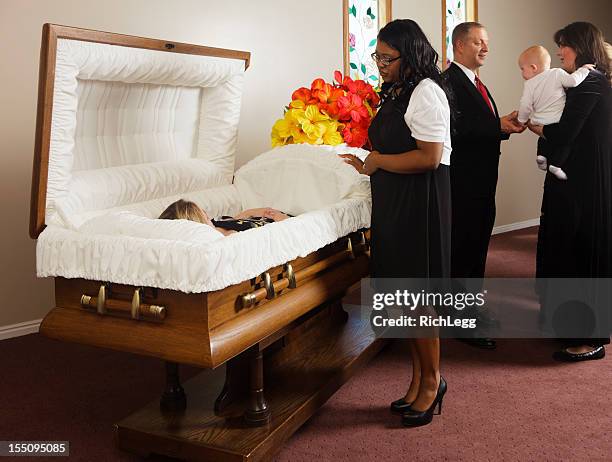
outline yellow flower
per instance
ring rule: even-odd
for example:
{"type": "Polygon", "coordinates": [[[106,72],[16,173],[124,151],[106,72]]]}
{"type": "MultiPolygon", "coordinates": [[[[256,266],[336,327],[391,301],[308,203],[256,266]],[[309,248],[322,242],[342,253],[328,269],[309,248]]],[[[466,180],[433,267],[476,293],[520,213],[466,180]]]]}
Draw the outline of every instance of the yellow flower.
{"type": "Polygon", "coordinates": [[[284,118],[276,121],[272,128],[271,138],[273,147],[289,144],[304,143],[319,145],[321,144],[332,145],[337,145],[343,143],[343,138],[341,132],[345,125],[331,118],[326,113],[322,113],[316,105],[311,105],[305,106],[302,101],[292,101],[289,108],[285,113],[284,118]]]}
{"type": "Polygon", "coordinates": [[[326,133],[330,120],[329,116],[320,112],[319,108],[315,105],[308,105],[305,111],[301,111],[301,113],[296,113],[301,129],[305,133],[308,143],[313,144],[323,144],[323,135],[326,133]]]}
{"type": "Polygon", "coordinates": [[[341,132],[340,126],[344,127],[343,124],[340,124],[334,121],[330,121],[328,125],[325,133],[323,136],[323,140],[324,144],[329,145],[338,145],[344,142],[341,132]]]}
{"type": "Polygon", "coordinates": [[[287,144],[291,144],[296,142],[295,139],[301,137],[302,132],[298,124],[298,118],[299,112],[303,112],[305,111],[294,110],[287,110],[283,119],[278,119],[275,123],[272,128],[271,138],[273,147],[280,146],[287,144]],[[298,114],[294,113],[298,111],[298,114]]]}

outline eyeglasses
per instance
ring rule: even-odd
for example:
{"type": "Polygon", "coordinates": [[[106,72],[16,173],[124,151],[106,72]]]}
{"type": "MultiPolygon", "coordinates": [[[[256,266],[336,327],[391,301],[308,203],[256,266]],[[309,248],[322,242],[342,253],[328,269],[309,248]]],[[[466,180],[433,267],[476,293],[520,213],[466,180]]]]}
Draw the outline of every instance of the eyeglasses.
{"type": "Polygon", "coordinates": [[[375,52],[371,54],[371,58],[377,63],[384,66],[387,66],[401,57],[401,55],[394,58],[384,57],[386,56],[380,56],[375,52]]]}

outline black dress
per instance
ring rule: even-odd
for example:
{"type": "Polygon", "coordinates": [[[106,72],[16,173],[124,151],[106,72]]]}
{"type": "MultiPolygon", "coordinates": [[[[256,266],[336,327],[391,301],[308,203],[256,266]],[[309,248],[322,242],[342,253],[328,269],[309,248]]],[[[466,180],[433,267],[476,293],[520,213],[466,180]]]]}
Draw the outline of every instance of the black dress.
{"type": "MultiPolygon", "coordinates": [[[[586,79],[577,87],[568,89],[565,108],[559,123],[544,126],[544,138],[554,147],[570,146],[568,160],[562,166],[569,179],[563,181],[548,173],[545,180],[541,220],[538,238],[537,276],[541,278],[612,278],[612,90],[609,82],[603,74],[597,71],[591,71],[586,79]]],[[[600,314],[605,332],[601,339],[575,339],[575,343],[596,345],[609,343],[610,315],[609,311],[600,314]]],[[[545,312],[546,317],[554,314],[545,312]]]]}
{"type": "MultiPolygon", "coordinates": [[[[441,163],[436,170],[415,174],[397,174],[379,169],[371,177],[372,209],[371,234],[371,276],[377,278],[438,278],[450,276],[450,243],[451,221],[449,167],[441,163]]],[[[373,149],[383,154],[398,154],[417,149],[417,145],[404,119],[411,93],[394,98],[386,97],[369,127],[369,136],[373,149]]]]}
{"type": "Polygon", "coordinates": [[[247,218],[237,219],[231,216],[223,216],[216,219],[211,220],[215,227],[238,232],[261,227],[267,224],[275,222],[270,218],[253,216],[247,218]]]}

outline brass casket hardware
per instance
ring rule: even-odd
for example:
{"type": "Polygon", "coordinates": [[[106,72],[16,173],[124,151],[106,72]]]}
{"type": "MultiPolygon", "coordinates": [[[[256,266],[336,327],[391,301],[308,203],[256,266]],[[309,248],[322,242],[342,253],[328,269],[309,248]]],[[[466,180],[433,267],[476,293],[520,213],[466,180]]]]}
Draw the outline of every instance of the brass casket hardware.
{"type": "Polygon", "coordinates": [[[347,238],[346,250],[339,252],[302,269],[302,270],[295,272],[292,265],[288,262],[285,266],[284,277],[272,282],[269,272],[262,273],[261,278],[265,286],[257,289],[249,293],[242,295],[239,299],[240,306],[243,308],[248,308],[263,300],[264,298],[271,299],[275,298],[278,293],[287,288],[292,289],[297,288],[299,282],[350,259],[355,259],[358,254],[364,253],[367,249],[367,244],[364,232],[360,234],[360,242],[354,246],[350,237],[347,238]]]}
{"type": "Polygon", "coordinates": [[[288,288],[293,289],[297,288],[297,284],[295,274],[292,265],[288,262],[285,266],[285,270],[287,274],[288,284],[288,288]]]}
{"type": "Polygon", "coordinates": [[[263,272],[262,278],[264,282],[264,286],[266,291],[266,298],[270,300],[274,298],[275,298],[276,292],[275,294],[275,289],[270,275],[269,272],[265,272],[264,274],[263,272]]]}
{"type": "Polygon", "coordinates": [[[128,313],[133,320],[162,321],[166,318],[167,311],[164,306],[154,305],[141,303],[141,289],[137,288],[134,292],[131,302],[109,298],[107,294],[107,286],[101,285],[98,293],[98,297],[93,297],[85,294],[81,295],[80,304],[83,309],[90,310],[94,310],[100,315],[105,315],[125,317],[128,313]]]}

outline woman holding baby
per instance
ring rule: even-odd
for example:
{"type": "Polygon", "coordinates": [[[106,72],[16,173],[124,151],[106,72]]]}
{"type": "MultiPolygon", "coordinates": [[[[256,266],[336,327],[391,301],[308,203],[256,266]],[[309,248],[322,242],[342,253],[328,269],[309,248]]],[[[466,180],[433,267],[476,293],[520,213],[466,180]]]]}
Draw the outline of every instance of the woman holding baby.
{"type": "MultiPolygon", "coordinates": [[[[547,125],[529,124],[530,130],[542,137],[554,149],[566,148],[569,152],[562,166],[567,180],[548,172],[545,180],[541,220],[538,238],[537,278],[612,278],[612,90],[610,84],[610,68],[601,31],[588,22],[575,22],[556,32],[554,36],[563,69],[571,74],[585,64],[594,64],[584,81],[574,88],[567,89],[565,107],[559,122],[547,125]]],[[[568,339],[568,346],[554,354],[555,359],[563,361],[577,361],[602,358],[605,354],[604,344],[609,344],[609,311],[599,314],[600,338],[568,339]]],[[[541,293],[544,309],[546,306],[546,293],[541,293]]],[[[544,310],[543,315],[551,315],[544,310]]]]}

